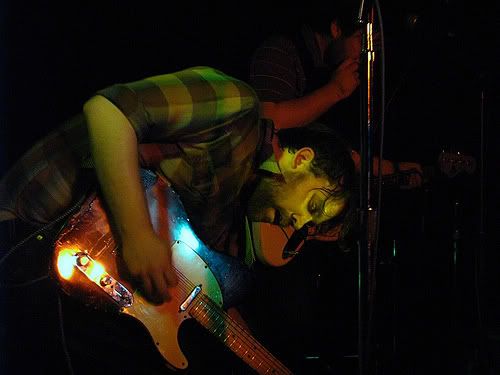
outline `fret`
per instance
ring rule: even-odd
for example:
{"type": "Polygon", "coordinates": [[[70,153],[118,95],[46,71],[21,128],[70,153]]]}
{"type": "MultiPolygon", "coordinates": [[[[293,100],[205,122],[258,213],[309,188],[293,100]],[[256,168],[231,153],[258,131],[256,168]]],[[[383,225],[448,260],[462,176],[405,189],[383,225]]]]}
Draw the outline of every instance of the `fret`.
{"type": "Polygon", "coordinates": [[[251,367],[261,373],[291,374],[287,369],[263,347],[257,343],[255,339],[240,326],[215,305],[204,295],[200,295],[194,302],[193,306],[189,311],[190,315],[217,337],[232,351],[247,363],[251,367]]]}

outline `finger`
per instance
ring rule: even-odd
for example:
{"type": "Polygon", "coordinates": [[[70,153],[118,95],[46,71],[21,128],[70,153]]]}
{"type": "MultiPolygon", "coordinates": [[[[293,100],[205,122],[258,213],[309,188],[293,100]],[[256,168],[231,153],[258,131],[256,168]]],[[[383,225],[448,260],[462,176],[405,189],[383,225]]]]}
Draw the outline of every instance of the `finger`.
{"type": "Polygon", "coordinates": [[[353,65],[357,64],[355,60],[352,58],[349,57],[342,61],[342,62],[338,67],[336,70],[339,71],[343,69],[345,69],[353,65]]]}
{"type": "Polygon", "coordinates": [[[422,184],[422,182],[423,180],[421,175],[417,175],[416,178],[416,182],[417,186],[421,186],[422,184]]]}
{"type": "Polygon", "coordinates": [[[140,288],[146,298],[146,299],[151,300],[153,299],[153,290],[151,281],[148,275],[145,277],[141,278],[141,286],[140,288]]]}
{"type": "Polygon", "coordinates": [[[167,272],[163,274],[163,279],[165,287],[163,291],[162,296],[166,302],[171,300],[171,288],[177,285],[177,278],[175,278],[175,283],[171,276],[171,272],[167,272]]]}
{"type": "Polygon", "coordinates": [[[164,277],[169,288],[177,285],[178,281],[178,278],[176,272],[175,273],[171,266],[164,274],[164,277]]]}
{"type": "Polygon", "coordinates": [[[170,300],[170,295],[168,289],[167,281],[165,279],[163,272],[159,271],[161,272],[155,273],[154,281],[155,299],[158,303],[162,303],[170,300]]]}
{"type": "Polygon", "coordinates": [[[421,185],[421,178],[419,174],[417,173],[412,175],[412,183],[413,187],[417,187],[421,185]]]}
{"type": "Polygon", "coordinates": [[[352,72],[357,72],[359,69],[359,62],[357,60],[349,59],[351,60],[350,63],[345,66],[345,69],[352,72]]]}

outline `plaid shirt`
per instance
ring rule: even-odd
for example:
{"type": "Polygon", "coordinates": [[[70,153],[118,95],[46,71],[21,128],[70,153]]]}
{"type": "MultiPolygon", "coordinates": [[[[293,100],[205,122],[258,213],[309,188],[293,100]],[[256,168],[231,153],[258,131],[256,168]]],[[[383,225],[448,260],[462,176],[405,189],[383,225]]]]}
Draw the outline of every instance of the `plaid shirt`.
{"type": "MultiPolygon", "coordinates": [[[[141,166],[163,173],[180,196],[195,231],[207,246],[235,255],[241,244],[239,236],[243,220],[242,195],[263,155],[260,151],[267,142],[263,142],[269,127],[259,121],[259,106],[255,92],[246,84],[212,68],[204,67],[194,67],[174,73],[156,76],[130,83],[114,85],[96,92],[113,102],[125,115],[135,129],[139,142],[141,166]]],[[[91,165],[88,139],[84,118],[79,115],[38,143],[21,158],[0,182],[0,206],[4,219],[11,214],[26,221],[37,223],[48,222],[64,211],[86,189],[80,175],[86,169],[79,167],[91,165]]]]}

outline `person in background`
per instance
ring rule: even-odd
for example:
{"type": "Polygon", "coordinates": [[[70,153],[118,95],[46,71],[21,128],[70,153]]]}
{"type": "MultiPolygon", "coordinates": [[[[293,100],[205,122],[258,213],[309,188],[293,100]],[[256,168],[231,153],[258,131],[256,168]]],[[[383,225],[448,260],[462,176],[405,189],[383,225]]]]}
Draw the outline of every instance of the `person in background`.
{"type": "MultiPolygon", "coordinates": [[[[277,129],[301,126],[317,120],[335,128],[350,142],[354,150],[353,156],[358,170],[360,166],[359,145],[359,65],[361,53],[361,30],[357,18],[359,2],[347,0],[330,2],[313,1],[311,5],[302,10],[302,21],[297,28],[270,36],[257,47],[252,56],[250,65],[249,82],[255,89],[262,103],[262,116],[273,120],[277,129]]],[[[416,171],[415,177],[409,181],[413,188],[421,184],[422,167],[416,162],[402,162],[394,163],[388,160],[382,160],[382,174],[391,174],[398,171],[416,171]]],[[[379,160],[375,155],[373,169],[377,175],[379,160]]]]}

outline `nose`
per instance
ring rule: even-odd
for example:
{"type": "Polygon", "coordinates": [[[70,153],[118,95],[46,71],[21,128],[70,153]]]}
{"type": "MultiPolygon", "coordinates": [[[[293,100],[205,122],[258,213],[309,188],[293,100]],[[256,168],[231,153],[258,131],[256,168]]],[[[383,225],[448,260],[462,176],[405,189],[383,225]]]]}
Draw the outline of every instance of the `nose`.
{"type": "Polygon", "coordinates": [[[312,217],[309,215],[303,215],[291,214],[292,224],[295,230],[299,230],[300,229],[305,225],[312,220],[312,217]]]}

